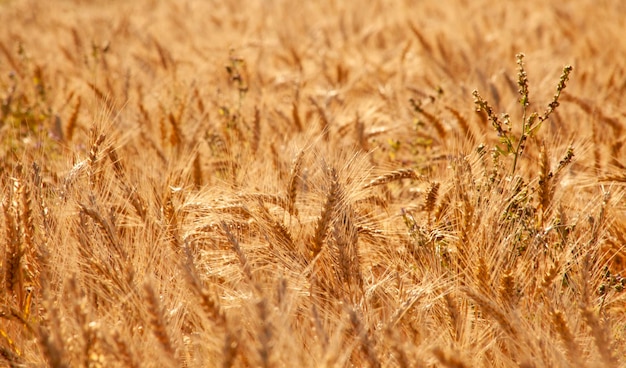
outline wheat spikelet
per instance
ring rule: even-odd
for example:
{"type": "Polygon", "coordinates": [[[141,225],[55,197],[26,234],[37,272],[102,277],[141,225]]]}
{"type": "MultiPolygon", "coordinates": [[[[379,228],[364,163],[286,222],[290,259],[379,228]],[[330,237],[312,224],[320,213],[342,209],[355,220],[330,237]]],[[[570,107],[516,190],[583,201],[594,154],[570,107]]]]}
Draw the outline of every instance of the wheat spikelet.
{"type": "Polygon", "coordinates": [[[438,347],[437,347],[432,350],[433,354],[442,365],[446,367],[453,368],[461,368],[470,367],[465,363],[463,361],[458,354],[447,352],[438,347]]]}
{"type": "Polygon", "coordinates": [[[410,312],[414,306],[422,296],[420,293],[415,293],[408,296],[399,308],[396,309],[389,319],[387,323],[387,328],[395,328],[400,325],[404,317],[410,316],[410,312]]]}
{"type": "Polygon", "coordinates": [[[428,216],[429,224],[430,222],[430,215],[435,207],[436,201],[437,201],[438,193],[440,187],[440,183],[434,182],[433,182],[427,192],[424,205],[424,211],[427,212],[428,216]]]}
{"type": "Polygon", "coordinates": [[[180,236],[178,215],[173,203],[172,192],[168,190],[166,193],[165,198],[163,202],[163,212],[167,226],[167,230],[173,245],[175,249],[179,249],[182,245],[182,241],[180,236]]]}
{"type": "Polygon", "coordinates": [[[78,96],[77,101],[71,114],[67,124],[65,137],[67,142],[71,142],[75,131],[78,124],[77,124],[82,100],[80,96],[78,96]]]}
{"type": "Polygon", "coordinates": [[[559,274],[560,268],[559,262],[555,262],[550,268],[544,275],[541,281],[540,287],[539,290],[544,292],[547,291],[559,274]]]}
{"type": "Polygon", "coordinates": [[[418,176],[413,169],[400,169],[381,175],[367,183],[363,188],[364,189],[385,184],[395,181],[408,178],[413,179],[418,179],[418,176]]]}
{"type": "Polygon", "coordinates": [[[626,173],[622,174],[608,174],[598,177],[598,181],[601,182],[613,182],[626,183],[626,173]]]}
{"type": "Polygon", "coordinates": [[[113,166],[113,168],[116,178],[123,184],[125,184],[125,174],[126,170],[119,157],[117,151],[114,147],[109,147],[107,150],[107,154],[113,166]]]}
{"type": "Polygon", "coordinates": [[[597,244],[599,241],[600,232],[602,228],[605,224],[605,219],[607,208],[609,205],[609,201],[611,197],[611,192],[604,192],[603,195],[602,201],[600,205],[600,210],[598,215],[596,219],[591,218],[592,226],[591,236],[589,242],[590,246],[597,244]]]}
{"type": "Polygon", "coordinates": [[[477,304],[480,309],[488,316],[492,317],[497,323],[503,331],[507,333],[509,336],[514,337],[518,335],[518,332],[515,326],[509,317],[499,307],[482,295],[482,290],[480,294],[470,290],[464,287],[464,293],[477,304]]]}
{"type": "Polygon", "coordinates": [[[433,215],[435,222],[437,222],[441,221],[448,208],[449,208],[452,197],[452,192],[450,191],[446,191],[436,208],[433,215]]]}
{"type": "Polygon", "coordinates": [[[142,220],[142,221],[146,222],[148,219],[148,214],[146,208],[145,200],[140,196],[138,190],[133,187],[125,187],[126,193],[129,198],[130,198],[130,202],[133,207],[142,220]]]}
{"type": "Polygon", "coordinates": [[[145,107],[143,103],[140,98],[138,103],[138,107],[140,114],[142,118],[142,124],[147,124],[152,121],[151,120],[150,115],[148,111],[145,107]]]}
{"type": "Polygon", "coordinates": [[[144,222],[147,220],[147,214],[145,206],[145,202],[140,196],[136,188],[129,184],[126,175],[126,169],[122,163],[117,153],[117,150],[113,147],[111,147],[107,150],[108,156],[113,165],[115,175],[134,209],[144,222]]]}
{"type": "Polygon", "coordinates": [[[123,260],[127,258],[126,252],[121,245],[117,236],[114,223],[113,223],[102,216],[100,212],[96,209],[88,206],[84,204],[80,203],[79,206],[81,214],[83,214],[87,216],[93,220],[101,230],[105,238],[109,244],[123,260]]]}
{"type": "Polygon", "coordinates": [[[295,204],[297,193],[297,188],[300,174],[302,169],[304,154],[304,148],[298,152],[292,163],[292,166],[289,178],[287,194],[287,209],[289,214],[297,216],[298,214],[297,207],[296,209],[295,204]]]}
{"type": "Polygon", "coordinates": [[[58,368],[63,368],[68,367],[65,361],[63,354],[63,346],[59,335],[51,336],[51,334],[47,327],[43,323],[39,327],[39,343],[42,348],[44,357],[46,358],[47,362],[51,367],[58,368]]]}
{"type": "Polygon", "coordinates": [[[452,114],[459,124],[463,133],[463,137],[467,138],[471,142],[475,142],[475,137],[470,128],[469,123],[465,117],[456,109],[450,106],[444,107],[452,114]]]}
{"type": "Polygon", "coordinates": [[[171,59],[170,55],[164,47],[160,44],[156,38],[152,37],[151,38],[151,39],[157,51],[159,58],[160,63],[163,68],[163,69],[167,70],[169,67],[171,59]]]}
{"type": "Polygon", "coordinates": [[[122,337],[117,330],[113,335],[113,339],[115,344],[116,350],[116,356],[121,359],[124,366],[132,368],[139,368],[140,364],[136,361],[135,357],[126,341],[124,341],[122,337]]]}
{"type": "Polygon", "coordinates": [[[363,291],[363,281],[361,272],[360,259],[357,245],[358,237],[358,233],[357,229],[354,225],[351,212],[349,208],[343,208],[338,211],[337,221],[335,221],[333,229],[334,244],[337,252],[336,261],[337,271],[340,275],[340,279],[347,290],[352,301],[356,303],[357,299],[363,291]]]}
{"type": "Polygon", "coordinates": [[[50,289],[44,287],[42,290],[42,306],[45,311],[46,322],[40,324],[34,328],[38,335],[38,344],[42,350],[43,356],[51,367],[58,368],[63,368],[68,367],[66,358],[63,354],[66,352],[65,345],[66,341],[62,335],[61,322],[59,314],[59,306],[53,302],[53,295],[50,294],[50,289]]]}
{"type": "Polygon", "coordinates": [[[193,288],[197,296],[199,296],[201,301],[201,305],[205,313],[209,316],[211,321],[215,322],[219,327],[227,328],[227,321],[226,316],[217,298],[215,297],[203,286],[201,281],[198,276],[198,272],[193,257],[189,248],[185,247],[186,260],[184,270],[188,281],[193,288]]]}
{"type": "Polygon", "coordinates": [[[224,137],[224,141],[228,144],[227,145],[226,149],[230,150],[230,147],[239,143],[240,142],[245,142],[248,140],[243,131],[241,126],[245,123],[237,112],[230,112],[227,108],[223,107],[221,110],[224,117],[225,123],[222,129],[222,133],[224,137]]]}
{"type": "Polygon", "coordinates": [[[297,99],[296,101],[295,99],[292,104],[292,121],[296,128],[298,132],[302,132],[303,131],[303,127],[299,112],[297,99]]]}
{"type": "MultiPolygon", "coordinates": [[[[335,133],[337,138],[343,138],[347,136],[352,126],[350,123],[346,123],[338,127],[338,128],[335,133]]],[[[361,142],[360,139],[364,138],[364,127],[362,122],[358,121],[358,112],[356,117],[357,121],[355,123],[356,126],[354,127],[355,131],[356,137],[357,142],[361,142]]]]}
{"type": "Polygon", "coordinates": [[[236,170],[238,165],[235,161],[228,159],[221,159],[210,162],[213,169],[221,174],[231,180],[236,177],[236,170]]]}
{"type": "Polygon", "coordinates": [[[173,113],[170,112],[168,115],[168,121],[172,128],[172,130],[169,141],[172,146],[179,150],[180,150],[182,144],[184,140],[182,131],[181,129],[179,120],[175,117],[173,113]]]}
{"type": "Polygon", "coordinates": [[[100,344],[99,327],[97,322],[92,320],[92,312],[89,308],[85,295],[79,289],[76,278],[72,277],[69,281],[68,286],[69,293],[76,299],[73,305],[74,312],[81,331],[83,343],[83,357],[85,366],[101,366],[103,362],[103,357],[100,350],[100,344]]]}
{"type": "Polygon", "coordinates": [[[97,209],[92,208],[79,204],[79,225],[75,235],[81,246],[78,250],[84,262],[84,271],[88,270],[89,274],[101,276],[92,280],[101,288],[102,292],[108,295],[114,295],[119,292],[128,292],[133,283],[134,273],[133,266],[128,260],[128,255],[116,234],[114,225],[100,214],[97,209]],[[100,231],[94,233],[88,223],[90,217],[100,231]],[[108,245],[108,247],[97,247],[93,244],[108,245]],[[98,234],[106,240],[102,243],[98,234]]]}
{"type": "Polygon", "coordinates": [[[270,151],[272,159],[273,169],[278,173],[278,177],[281,179],[285,178],[284,177],[284,170],[281,162],[279,158],[280,156],[277,150],[275,145],[273,143],[271,144],[270,145],[270,151]]]}
{"type": "Polygon", "coordinates": [[[358,199],[353,202],[355,206],[359,206],[362,205],[363,207],[372,206],[377,206],[382,208],[385,209],[388,207],[388,201],[379,196],[375,195],[371,195],[366,197],[358,199]]]}
{"type": "MultiPolygon", "coordinates": [[[[8,332],[11,324],[7,324],[0,328],[0,338],[5,342],[1,348],[4,349],[0,354],[0,356],[5,358],[8,362],[16,363],[20,361],[24,363],[21,358],[24,352],[21,349],[11,337],[8,332]],[[5,348],[5,343],[8,347],[9,348],[5,348]]],[[[6,320],[7,322],[14,321],[20,324],[29,333],[36,333],[29,321],[29,317],[22,312],[11,307],[3,306],[0,310],[0,320],[6,320]]],[[[18,367],[18,365],[11,365],[13,366],[18,367]]]]}
{"type": "Polygon", "coordinates": [[[222,230],[225,234],[229,243],[230,243],[232,249],[238,257],[239,263],[244,275],[251,286],[255,287],[259,292],[261,291],[252,273],[252,269],[250,264],[238,241],[235,237],[230,230],[228,225],[224,222],[222,222],[221,225],[222,230]]]}
{"type": "Polygon", "coordinates": [[[296,246],[293,238],[289,230],[285,225],[280,222],[277,222],[261,202],[259,205],[260,214],[263,219],[265,223],[269,224],[269,230],[272,236],[275,237],[279,244],[286,248],[290,254],[299,258],[299,252],[296,246]]]}
{"type": "Polygon", "coordinates": [[[402,340],[399,334],[396,330],[391,328],[386,328],[385,332],[387,336],[392,342],[391,347],[394,353],[395,363],[401,368],[407,368],[411,367],[410,360],[407,355],[406,348],[402,344],[402,340]]]}
{"type": "Polygon", "coordinates": [[[197,87],[194,87],[193,96],[195,98],[199,112],[203,115],[205,112],[205,106],[203,100],[197,87]]]}
{"type": "Polygon", "coordinates": [[[330,223],[336,207],[339,202],[339,185],[337,175],[334,168],[330,168],[326,170],[330,180],[330,187],[327,194],[326,201],[323,207],[319,218],[316,224],[315,231],[310,243],[311,258],[315,258],[320,252],[324,243],[330,223]]]}
{"type": "Polygon", "coordinates": [[[223,213],[234,214],[240,216],[244,218],[249,218],[251,215],[250,210],[245,205],[239,204],[230,204],[230,205],[211,207],[210,209],[216,213],[223,213]]]}
{"type": "Polygon", "coordinates": [[[258,351],[260,358],[262,367],[268,368],[274,365],[272,361],[272,348],[271,344],[273,339],[273,328],[269,313],[266,299],[262,298],[257,304],[257,308],[260,322],[260,328],[258,332],[259,337],[258,337],[260,345],[258,351]]]}
{"type": "Polygon", "coordinates": [[[32,166],[33,172],[33,181],[35,193],[39,207],[40,211],[40,215],[42,219],[43,224],[43,228],[46,233],[44,237],[43,243],[45,244],[55,225],[53,217],[51,216],[50,209],[44,196],[44,187],[43,180],[41,176],[41,168],[37,163],[33,162],[32,166]]]}
{"type": "Polygon", "coordinates": [[[452,329],[452,335],[455,341],[459,341],[461,336],[461,331],[460,329],[462,320],[458,306],[453,296],[449,294],[444,294],[444,299],[448,316],[450,320],[450,325],[452,329]]]}
{"type": "Polygon", "coordinates": [[[409,21],[408,23],[409,27],[418,40],[420,44],[429,55],[433,50],[432,46],[430,44],[419,29],[413,22],[409,21]]]}
{"type": "Polygon", "coordinates": [[[513,306],[517,298],[517,292],[514,274],[513,274],[512,270],[506,270],[500,279],[499,291],[499,295],[505,306],[513,306]]]}
{"type": "Polygon", "coordinates": [[[487,264],[483,256],[478,257],[478,263],[475,270],[475,277],[479,290],[483,293],[487,295],[492,294],[490,276],[489,269],[487,264]]]}
{"type": "Polygon", "coordinates": [[[187,97],[187,92],[183,97],[179,99],[178,104],[178,108],[176,112],[176,121],[180,124],[183,120],[184,115],[187,110],[187,103],[189,100],[187,97]]]}
{"type": "MultiPolygon", "coordinates": [[[[465,257],[467,252],[467,248],[470,243],[470,238],[474,224],[473,218],[474,220],[475,209],[466,192],[464,191],[459,193],[463,203],[463,209],[461,221],[461,227],[459,237],[458,248],[461,257],[465,257]]],[[[480,269],[479,281],[482,282],[486,279],[482,278],[484,275],[480,269]]],[[[482,259],[483,263],[484,266],[484,259],[482,259]]]]}
{"type": "Polygon", "coordinates": [[[602,122],[610,126],[613,130],[616,137],[621,137],[624,128],[617,118],[610,117],[603,113],[602,109],[597,106],[595,106],[591,103],[570,93],[563,93],[563,97],[564,101],[571,102],[578,106],[586,113],[598,119],[602,122]]]}
{"type": "MultiPolygon", "coordinates": [[[[363,152],[369,152],[369,147],[368,140],[366,136],[365,128],[365,124],[362,122],[358,113],[356,113],[354,124],[355,128],[356,140],[360,147],[363,152]]],[[[350,125],[346,125],[347,128],[350,125]]]]}
{"type": "Polygon", "coordinates": [[[328,334],[324,328],[318,312],[318,310],[315,304],[311,304],[311,319],[313,323],[313,328],[315,332],[316,337],[321,340],[322,348],[326,349],[329,343],[329,338],[328,334]]]}
{"type": "Polygon", "coordinates": [[[167,330],[167,326],[163,316],[163,312],[161,308],[161,304],[150,283],[151,282],[145,282],[143,286],[145,296],[145,300],[147,303],[147,309],[149,316],[149,322],[152,332],[156,338],[167,358],[174,363],[175,359],[175,350],[167,330]]]}
{"type": "Polygon", "coordinates": [[[222,368],[229,368],[233,366],[239,352],[240,342],[238,337],[231,331],[227,331],[224,338],[224,342],[222,354],[223,359],[222,362],[222,368]]]}
{"type": "Polygon", "coordinates": [[[156,142],[142,131],[140,134],[142,141],[147,143],[154,151],[157,155],[158,158],[162,164],[166,164],[168,161],[161,147],[157,146],[156,142]]]}
{"type": "Polygon", "coordinates": [[[310,97],[309,100],[312,105],[316,108],[317,112],[320,117],[320,128],[322,136],[325,141],[328,141],[330,136],[329,127],[330,123],[327,115],[325,111],[319,103],[312,97],[310,97]]]}
{"type": "Polygon", "coordinates": [[[444,140],[447,134],[446,130],[442,122],[439,118],[432,114],[424,110],[414,99],[409,99],[410,102],[414,110],[425,117],[433,126],[439,137],[444,140]]]}
{"type": "Polygon", "coordinates": [[[81,329],[86,342],[83,354],[85,357],[85,367],[107,367],[107,362],[102,351],[102,344],[99,332],[99,324],[96,322],[90,322],[81,326],[81,329]]]}
{"type": "Polygon", "coordinates": [[[95,185],[99,183],[100,176],[98,173],[98,156],[100,147],[104,141],[106,137],[104,134],[100,134],[96,139],[96,131],[92,129],[92,136],[93,142],[90,148],[88,160],[88,170],[87,170],[90,186],[93,190],[95,187],[95,185]]]}
{"type": "Polygon", "coordinates": [[[260,110],[256,105],[255,108],[252,132],[252,138],[250,143],[251,145],[252,154],[255,155],[258,151],[261,139],[261,115],[260,110]]]}
{"type": "Polygon", "coordinates": [[[580,349],[574,338],[574,336],[569,328],[564,316],[563,312],[556,310],[551,312],[552,322],[558,334],[566,348],[568,353],[569,361],[573,363],[581,361],[580,356],[580,349]]]}
{"type": "MultiPolygon", "coordinates": [[[[21,358],[19,350],[15,352],[8,348],[1,346],[0,349],[0,357],[12,368],[16,368],[25,366],[25,361],[21,358]]],[[[4,331],[0,330],[0,335],[5,335],[4,331]]],[[[13,348],[13,347],[9,341],[9,345],[13,348]]]]}
{"type": "Polygon", "coordinates": [[[376,368],[381,367],[381,363],[377,353],[375,345],[368,333],[368,332],[363,325],[362,319],[355,308],[350,308],[348,312],[349,314],[351,324],[355,331],[356,336],[359,340],[361,348],[366,355],[368,364],[372,367],[376,368]]]}
{"type": "Polygon", "coordinates": [[[110,111],[114,111],[115,107],[113,101],[99,88],[94,84],[90,82],[87,82],[87,84],[101,103],[105,104],[109,110],[110,111]]]}
{"type": "Polygon", "coordinates": [[[594,310],[590,307],[581,306],[581,313],[584,320],[590,328],[596,347],[605,366],[617,366],[615,358],[611,350],[611,345],[609,342],[609,331],[603,326],[601,324],[594,310]]]}
{"type": "Polygon", "coordinates": [[[31,202],[31,193],[25,182],[19,188],[17,194],[20,199],[20,206],[19,213],[22,231],[22,235],[23,239],[20,252],[19,267],[20,276],[19,280],[18,303],[25,316],[30,315],[30,303],[32,296],[32,289],[29,285],[32,281],[32,271],[28,261],[28,254],[33,254],[36,250],[34,241],[35,233],[35,228],[31,202]]]}
{"type": "MultiPolygon", "coordinates": [[[[5,286],[13,295],[21,295],[22,278],[22,274],[20,266],[22,262],[23,253],[24,249],[21,243],[21,238],[19,226],[17,219],[16,208],[5,200],[2,204],[4,214],[6,237],[6,242],[4,254],[4,262],[3,266],[5,286]]],[[[19,180],[14,178],[14,193],[19,187],[19,180]]]]}
{"type": "Polygon", "coordinates": [[[246,201],[253,201],[258,202],[259,206],[263,207],[267,204],[271,204],[282,208],[287,210],[288,205],[287,200],[284,196],[272,194],[264,193],[242,193],[238,196],[246,201]]]}

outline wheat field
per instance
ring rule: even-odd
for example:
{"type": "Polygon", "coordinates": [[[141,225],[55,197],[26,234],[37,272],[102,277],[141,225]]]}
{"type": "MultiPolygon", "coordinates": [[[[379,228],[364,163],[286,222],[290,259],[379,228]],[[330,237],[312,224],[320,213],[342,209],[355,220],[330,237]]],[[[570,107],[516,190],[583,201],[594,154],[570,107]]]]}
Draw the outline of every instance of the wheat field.
{"type": "Polygon", "coordinates": [[[626,3],[618,0],[528,1],[443,0],[310,1],[0,0],[0,178],[1,182],[0,367],[626,367],[626,205],[623,191],[626,183],[626,3]]]}

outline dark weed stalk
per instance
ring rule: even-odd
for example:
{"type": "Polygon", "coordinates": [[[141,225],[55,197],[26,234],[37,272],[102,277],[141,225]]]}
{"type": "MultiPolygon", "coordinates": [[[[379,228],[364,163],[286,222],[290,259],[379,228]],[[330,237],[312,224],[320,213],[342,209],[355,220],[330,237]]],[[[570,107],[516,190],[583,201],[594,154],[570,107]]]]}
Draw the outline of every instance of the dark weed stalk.
{"type": "Polygon", "coordinates": [[[500,154],[507,155],[513,154],[513,162],[511,172],[513,176],[517,168],[518,160],[522,155],[525,149],[527,139],[535,134],[545,120],[546,121],[559,105],[559,99],[562,92],[565,88],[571,72],[574,69],[569,65],[564,68],[557,85],[556,92],[544,113],[540,115],[537,111],[528,115],[528,107],[530,104],[527,74],[525,70],[523,61],[524,55],[520,53],[515,57],[517,58],[518,70],[519,101],[522,106],[522,130],[519,138],[512,136],[509,121],[509,114],[504,114],[500,117],[497,116],[488,102],[481,97],[478,91],[474,90],[473,94],[476,106],[478,111],[483,111],[491,122],[499,137],[501,142],[505,145],[505,150],[498,146],[496,148],[500,154]]]}

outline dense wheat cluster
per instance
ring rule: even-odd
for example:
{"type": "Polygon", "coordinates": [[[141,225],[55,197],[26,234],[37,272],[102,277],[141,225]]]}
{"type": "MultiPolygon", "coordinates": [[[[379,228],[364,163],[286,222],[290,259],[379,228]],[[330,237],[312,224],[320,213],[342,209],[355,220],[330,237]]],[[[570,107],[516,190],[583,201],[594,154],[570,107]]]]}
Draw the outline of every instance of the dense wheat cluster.
{"type": "Polygon", "coordinates": [[[0,366],[25,367],[626,367],[626,205],[626,108],[626,3],[619,1],[353,1],[331,0],[309,1],[158,1],[0,0],[0,234],[0,366]]]}

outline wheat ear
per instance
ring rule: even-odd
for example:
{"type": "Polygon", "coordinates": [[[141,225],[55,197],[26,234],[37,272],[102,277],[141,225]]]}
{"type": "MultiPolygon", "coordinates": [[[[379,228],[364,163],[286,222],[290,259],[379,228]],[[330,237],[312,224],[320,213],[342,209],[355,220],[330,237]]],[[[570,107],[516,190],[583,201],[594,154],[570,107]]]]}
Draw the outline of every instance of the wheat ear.
{"type": "Polygon", "coordinates": [[[461,368],[468,367],[460,358],[458,355],[450,352],[447,352],[438,347],[437,347],[432,350],[433,354],[442,365],[446,367],[453,368],[461,368]]]}
{"type": "Polygon", "coordinates": [[[339,201],[339,185],[336,170],[333,168],[328,169],[328,174],[330,177],[331,184],[326,199],[325,203],[319,218],[316,224],[315,232],[310,244],[311,248],[311,255],[314,259],[320,252],[324,243],[331,220],[331,218],[339,201]]]}
{"type": "Polygon", "coordinates": [[[298,212],[295,204],[297,193],[297,189],[299,176],[302,168],[304,155],[304,149],[301,149],[293,161],[288,184],[287,201],[287,209],[289,214],[297,216],[298,212]]]}
{"type": "Polygon", "coordinates": [[[418,177],[414,170],[410,169],[399,169],[379,176],[368,183],[362,188],[364,189],[369,188],[375,186],[386,184],[391,182],[407,178],[414,179],[418,179],[418,177]]]}
{"type": "Polygon", "coordinates": [[[567,350],[569,359],[572,363],[576,362],[580,362],[580,349],[574,338],[574,337],[565,319],[563,312],[559,311],[551,311],[552,322],[555,328],[567,350]]]}
{"type": "Polygon", "coordinates": [[[145,299],[147,303],[147,308],[150,318],[149,322],[153,333],[166,355],[172,362],[175,361],[175,350],[172,344],[172,342],[166,328],[167,324],[164,318],[160,303],[150,283],[146,282],[144,285],[145,299]]]}

